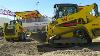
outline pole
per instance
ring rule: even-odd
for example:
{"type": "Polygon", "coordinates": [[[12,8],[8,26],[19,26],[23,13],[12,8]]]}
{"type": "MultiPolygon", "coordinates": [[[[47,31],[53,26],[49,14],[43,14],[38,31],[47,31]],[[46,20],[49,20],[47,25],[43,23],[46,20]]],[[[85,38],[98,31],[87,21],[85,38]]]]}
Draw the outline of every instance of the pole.
{"type": "Polygon", "coordinates": [[[37,9],[38,11],[38,6],[39,2],[40,1],[36,2],[37,9]]]}

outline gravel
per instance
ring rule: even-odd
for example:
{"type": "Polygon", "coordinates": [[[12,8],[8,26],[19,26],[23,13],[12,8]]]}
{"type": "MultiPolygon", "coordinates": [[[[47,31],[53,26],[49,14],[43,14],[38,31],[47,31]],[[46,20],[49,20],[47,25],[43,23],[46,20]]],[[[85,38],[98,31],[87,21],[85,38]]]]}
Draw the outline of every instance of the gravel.
{"type": "Polygon", "coordinates": [[[37,49],[37,46],[38,42],[34,40],[25,42],[8,42],[3,39],[1,40],[0,41],[0,56],[100,56],[100,45],[99,41],[98,44],[95,44],[95,42],[92,46],[78,47],[79,46],[72,47],[60,48],[46,47],[41,48],[39,49],[44,49],[41,51],[40,52],[38,47],[37,49]]]}
{"type": "Polygon", "coordinates": [[[0,43],[0,56],[17,56],[15,55],[20,56],[22,56],[25,55],[23,56],[27,55],[25,56],[33,55],[31,56],[39,54],[36,46],[38,42],[34,41],[26,42],[9,42],[1,40],[0,41],[1,45],[0,43]]]}
{"type": "Polygon", "coordinates": [[[59,50],[51,52],[44,53],[44,54],[40,56],[99,56],[100,54],[100,52],[98,51],[93,51],[86,48],[84,51],[84,47],[82,50],[59,50]]]}

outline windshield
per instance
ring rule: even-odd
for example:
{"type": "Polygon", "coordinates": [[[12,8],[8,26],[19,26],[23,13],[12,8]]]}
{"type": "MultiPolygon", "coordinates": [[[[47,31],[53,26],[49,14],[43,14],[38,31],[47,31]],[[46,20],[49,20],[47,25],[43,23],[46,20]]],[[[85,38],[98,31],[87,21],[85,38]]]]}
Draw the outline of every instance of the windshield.
{"type": "Polygon", "coordinates": [[[22,22],[18,20],[12,20],[14,21],[10,21],[10,25],[16,25],[14,24],[18,23],[22,25],[22,22]]]}
{"type": "Polygon", "coordinates": [[[60,8],[54,10],[56,11],[55,14],[57,15],[54,15],[58,18],[62,18],[61,17],[70,15],[76,12],[76,8],[74,7],[60,7],[62,8],[58,7],[60,8]]]}

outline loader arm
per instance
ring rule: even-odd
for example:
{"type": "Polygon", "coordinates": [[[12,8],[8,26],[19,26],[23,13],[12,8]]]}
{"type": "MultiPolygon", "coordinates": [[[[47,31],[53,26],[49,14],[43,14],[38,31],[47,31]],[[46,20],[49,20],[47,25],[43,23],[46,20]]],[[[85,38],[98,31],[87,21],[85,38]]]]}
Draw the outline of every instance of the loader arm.
{"type": "Polygon", "coordinates": [[[95,17],[99,15],[98,13],[98,9],[96,4],[91,4],[93,5],[88,5],[83,7],[83,9],[78,12],[75,13],[71,15],[62,17],[63,18],[59,18],[56,20],[55,21],[59,23],[57,24],[62,24],[62,23],[74,20],[77,20],[81,18],[85,21],[86,24],[87,22],[87,20],[90,21],[94,19],[95,19],[95,17]],[[95,11],[95,15],[90,14],[92,11],[93,9],[95,11]],[[89,18],[90,18],[92,19],[88,19],[89,18]]]}

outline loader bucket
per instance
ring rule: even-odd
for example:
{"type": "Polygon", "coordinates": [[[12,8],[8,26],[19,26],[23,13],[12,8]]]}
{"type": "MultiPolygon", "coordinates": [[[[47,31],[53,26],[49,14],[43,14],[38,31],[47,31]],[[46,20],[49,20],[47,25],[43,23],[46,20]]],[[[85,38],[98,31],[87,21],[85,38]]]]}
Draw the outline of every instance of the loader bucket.
{"type": "Polygon", "coordinates": [[[46,40],[46,32],[41,32],[43,31],[39,32],[32,32],[31,36],[30,37],[35,40],[41,43],[41,42],[45,42],[46,40]]]}

